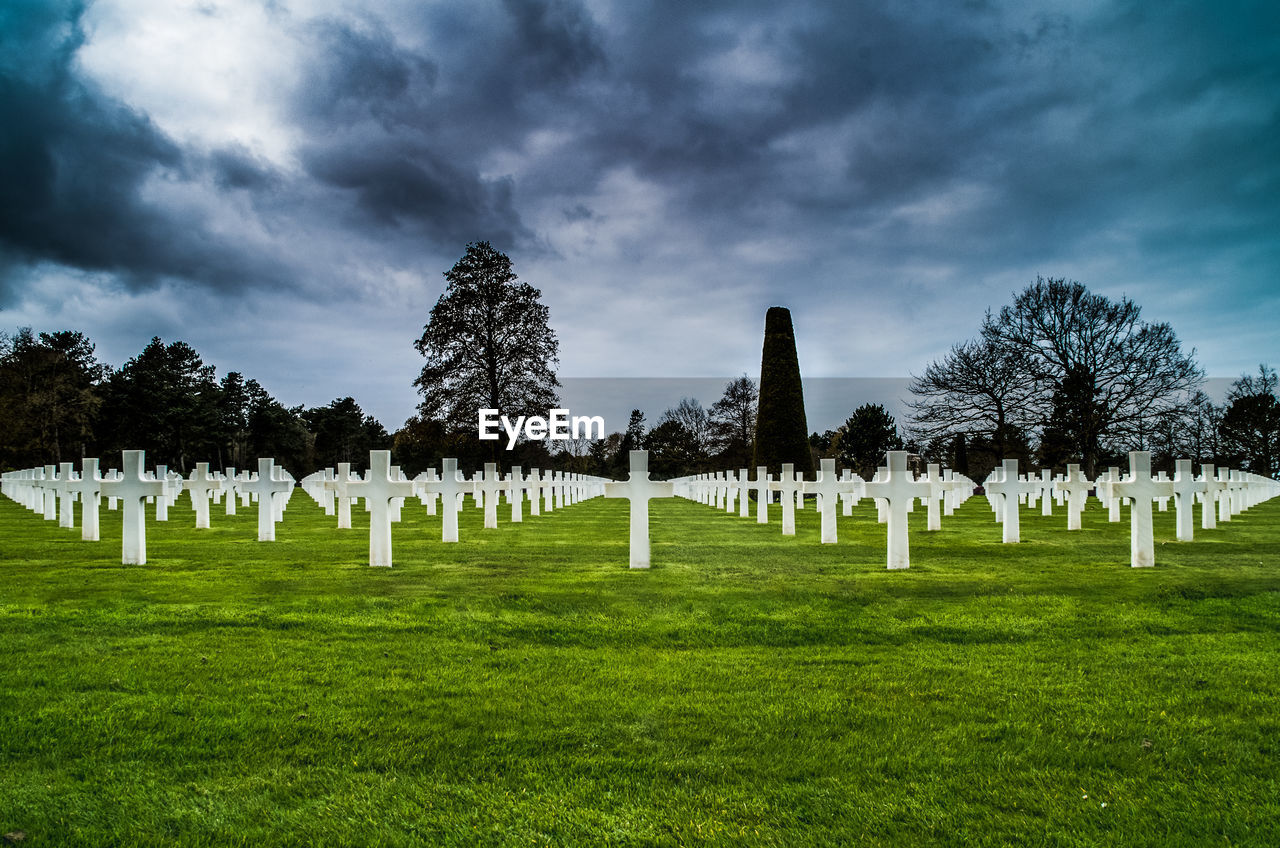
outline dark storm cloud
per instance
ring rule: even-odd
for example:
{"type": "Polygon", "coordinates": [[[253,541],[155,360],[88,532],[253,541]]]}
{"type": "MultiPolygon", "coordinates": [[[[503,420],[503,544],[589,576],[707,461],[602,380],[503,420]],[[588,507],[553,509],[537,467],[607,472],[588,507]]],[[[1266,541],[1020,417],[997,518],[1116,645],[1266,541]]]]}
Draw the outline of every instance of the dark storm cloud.
{"type": "Polygon", "coordinates": [[[216,150],[209,155],[209,163],[215,185],[224,190],[244,189],[257,192],[268,189],[279,184],[281,178],[268,163],[264,162],[240,145],[216,150]]]}
{"type": "MultiPolygon", "coordinates": [[[[1274,272],[1280,261],[1280,11],[1276,4],[1146,3],[1027,4],[1019,2],[729,2],[583,3],[570,0],[390,1],[396,15],[352,2],[314,19],[305,4],[275,4],[226,88],[250,103],[220,103],[209,75],[192,88],[236,130],[204,141],[210,120],[182,107],[164,115],[165,96],[182,105],[185,80],[143,86],[154,115],[103,93],[76,63],[81,7],[67,4],[0,4],[0,144],[0,291],[37,278],[42,263],[116,272],[128,283],[164,276],[218,290],[279,280],[306,288],[314,303],[423,278],[424,299],[467,242],[488,238],[521,265],[538,264],[564,326],[600,320],[586,303],[637,300],[635,325],[668,326],[674,312],[711,316],[724,305],[700,291],[712,282],[827,316],[864,303],[919,302],[939,333],[959,302],[979,315],[1010,277],[1094,264],[1114,276],[1081,279],[1095,289],[1157,279],[1180,292],[1198,285],[1222,285],[1224,310],[1275,298],[1274,272]],[[556,274],[580,290],[557,292],[556,274]]],[[[233,27],[217,31],[231,52],[243,48],[233,27]]],[[[123,58],[126,82],[149,72],[123,58]]],[[[102,0],[120,31],[122,10],[102,0]]]]}
{"type": "MultiPolygon", "coordinates": [[[[80,23],[84,5],[18,2],[0,11],[0,115],[0,242],[13,263],[52,262],[84,270],[115,272],[127,284],[145,287],[164,277],[191,279],[217,287],[237,287],[245,280],[280,273],[280,269],[206,237],[199,220],[182,220],[142,198],[145,183],[150,180],[187,180],[188,159],[183,150],[154,126],[148,117],[105,95],[75,74],[74,57],[84,38],[80,23]]],[[[7,304],[14,292],[0,292],[0,306],[7,304]]]]}
{"type": "Polygon", "coordinates": [[[326,185],[352,192],[360,209],[368,216],[365,222],[352,222],[355,226],[421,228],[423,235],[453,245],[477,239],[477,233],[490,233],[508,243],[525,232],[511,206],[511,186],[508,180],[484,181],[426,150],[413,150],[401,145],[384,148],[361,142],[312,148],[303,152],[303,162],[309,174],[326,185]]]}
{"type": "Polygon", "coordinates": [[[353,232],[386,241],[398,230],[415,239],[452,250],[470,241],[491,238],[509,244],[531,236],[513,205],[510,179],[484,179],[475,158],[486,149],[483,144],[450,144],[436,126],[458,120],[443,108],[434,91],[438,70],[434,61],[398,47],[382,22],[368,18],[360,27],[328,19],[307,27],[315,38],[307,84],[297,93],[295,103],[301,125],[310,131],[298,154],[306,174],[323,187],[334,190],[324,207],[353,232]]]}

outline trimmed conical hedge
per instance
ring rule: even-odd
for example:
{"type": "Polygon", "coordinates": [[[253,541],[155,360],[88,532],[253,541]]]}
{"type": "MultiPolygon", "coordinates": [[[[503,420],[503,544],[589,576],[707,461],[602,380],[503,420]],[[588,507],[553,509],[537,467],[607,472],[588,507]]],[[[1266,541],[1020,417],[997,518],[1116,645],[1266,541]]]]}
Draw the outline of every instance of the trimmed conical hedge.
{"type": "Polygon", "coordinates": [[[809,442],[801,379],[790,312],[785,307],[770,307],[766,316],[760,380],[753,467],[767,466],[771,474],[778,474],[782,463],[794,463],[795,469],[811,477],[814,471],[809,442]]]}

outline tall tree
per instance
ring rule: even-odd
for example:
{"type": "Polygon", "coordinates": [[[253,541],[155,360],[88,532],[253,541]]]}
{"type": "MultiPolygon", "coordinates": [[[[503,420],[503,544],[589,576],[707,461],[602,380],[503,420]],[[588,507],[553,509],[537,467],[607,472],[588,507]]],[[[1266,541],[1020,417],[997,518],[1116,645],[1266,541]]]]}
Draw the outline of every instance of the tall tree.
{"type": "Polygon", "coordinates": [[[367,467],[370,450],[391,448],[391,438],[380,422],[365,413],[352,397],[336,399],[326,406],[312,408],[302,412],[301,417],[313,437],[313,463],[319,467],[331,467],[340,462],[350,462],[353,469],[362,471],[367,467]]]}
{"type": "Polygon", "coordinates": [[[663,420],[646,435],[645,446],[650,453],[650,471],[661,479],[685,475],[700,470],[705,461],[705,454],[701,452],[696,436],[678,419],[664,416],[663,420]]]}
{"type": "Polygon", "coordinates": [[[193,347],[181,341],[165,344],[155,336],[140,354],[131,359],[109,380],[103,409],[115,449],[141,447],[149,452],[148,458],[186,473],[194,462],[217,454],[221,396],[212,365],[206,365],[193,347]]]}
{"type": "Polygon", "coordinates": [[[630,451],[644,449],[646,432],[644,413],[639,409],[633,409],[630,414],[628,425],[612,458],[609,474],[616,479],[626,479],[629,472],[630,451]]]}
{"type": "Polygon", "coordinates": [[[1169,324],[1143,322],[1140,307],[1126,297],[1116,301],[1091,292],[1079,282],[1038,278],[995,316],[988,314],[982,330],[983,340],[1022,357],[1028,365],[1027,378],[1037,384],[1041,413],[1048,412],[1055,394],[1064,399],[1060,426],[1070,437],[1087,473],[1093,475],[1105,439],[1116,445],[1151,433],[1160,417],[1183,402],[1204,380],[1191,352],[1186,355],[1169,324]]]}
{"type": "Polygon", "coordinates": [[[710,454],[713,431],[712,421],[708,413],[695,398],[682,398],[676,407],[670,408],[663,413],[658,422],[659,426],[670,421],[679,422],[687,435],[689,448],[691,455],[691,462],[701,463],[706,461],[710,454]]]}
{"type": "Polygon", "coordinates": [[[110,370],[96,360],[93,343],[80,332],[68,331],[34,334],[30,328],[21,328],[13,338],[5,337],[0,348],[0,449],[0,463],[23,466],[68,461],[83,456],[94,441],[94,430],[101,401],[101,383],[110,370]]]}
{"type": "Polygon", "coordinates": [[[839,460],[865,479],[869,479],[879,465],[885,464],[885,452],[902,449],[903,445],[893,417],[882,405],[866,403],[858,407],[838,431],[839,460]]]}
{"type": "Polygon", "coordinates": [[[1035,383],[1028,379],[1029,366],[1024,355],[1015,348],[984,338],[956,344],[942,359],[928,365],[922,375],[913,377],[909,388],[916,398],[908,403],[912,415],[911,432],[921,442],[962,434],[988,440],[997,452],[1003,454],[1012,427],[1023,428],[1034,418],[1035,383]]]}
{"type": "Polygon", "coordinates": [[[758,392],[754,381],[744,375],[727,383],[723,395],[709,409],[711,424],[711,448],[718,453],[721,463],[735,468],[748,465],[752,458],[752,448],[756,427],[756,418],[758,403],[758,392]]]}
{"type": "Polygon", "coordinates": [[[425,417],[440,419],[454,428],[477,430],[478,410],[489,407],[511,417],[540,414],[557,405],[557,338],[548,323],[549,313],[539,290],[518,280],[508,257],[484,241],[468,245],[465,255],[444,275],[448,282],[415,346],[427,361],[414,383],[424,399],[418,408],[425,417]]]}
{"type": "Polygon", "coordinates": [[[813,461],[809,444],[802,384],[790,311],[783,307],[772,307],[767,311],[766,318],[752,467],[767,466],[771,473],[778,473],[782,463],[793,463],[796,471],[812,475],[813,461]]]}
{"type": "Polygon", "coordinates": [[[1277,373],[1263,363],[1257,376],[1244,375],[1234,383],[1228,395],[1228,404],[1221,417],[1220,430],[1224,448],[1231,462],[1255,473],[1271,477],[1280,476],[1280,401],[1277,397],[1277,373]]]}

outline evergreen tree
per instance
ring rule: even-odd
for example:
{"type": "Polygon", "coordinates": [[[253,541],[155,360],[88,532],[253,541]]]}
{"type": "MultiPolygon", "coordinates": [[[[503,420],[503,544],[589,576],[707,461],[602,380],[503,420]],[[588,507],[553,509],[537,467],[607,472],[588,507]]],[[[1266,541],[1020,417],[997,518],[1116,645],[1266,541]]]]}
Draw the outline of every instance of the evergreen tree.
{"type": "Polygon", "coordinates": [[[770,473],[780,473],[782,463],[793,463],[796,471],[812,476],[813,462],[809,444],[801,378],[790,311],[783,307],[770,307],[766,316],[752,467],[766,466],[770,473]]]}
{"type": "Polygon", "coordinates": [[[881,404],[868,404],[858,407],[840,428],[838,441],[839,449],[838,458],[842,464],[850,468],[865,479],[869,479],[878,467],[886,463],[885,452],[903,449],[903,442],[897,430],[895,420],[881,404]]]}
{"type": "MultiPolygon", "coordinates": [[[[424,399],[418,408],[423,416],[443,421],[453,429],[477,431],[479,409],[494,409],[510,417],[547,414],[548,410],[557,406],[557,391],[560,385],[555,374],[558,346],[554,331],[548,326],[549,310],[540,300],[541,291],[517,279],[508,257],[484,241],[468,245],[465,255],[444,275],[448,286],[431,311],[430,318],[415,346],[427,360],[415,384],[424,399]]],[[[497,442],[491,442],[491,450],[499,450],[497,442]]]]}

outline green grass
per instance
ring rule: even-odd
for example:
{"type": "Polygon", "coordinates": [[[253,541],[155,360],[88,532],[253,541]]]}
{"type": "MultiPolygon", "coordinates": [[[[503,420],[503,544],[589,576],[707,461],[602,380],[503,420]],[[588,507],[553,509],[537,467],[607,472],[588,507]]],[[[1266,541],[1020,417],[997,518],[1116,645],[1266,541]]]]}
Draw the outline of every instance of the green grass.
{"type": "Polygon", "coordinates": [[[866,503],[840,523],[840,544],[819,546],[815,512],[798,512],[796,537],[692,503],[666,500],[653,505],[654,569],[627,570],[626,502],[597,500],[488,532],[468,507],[459,545],[439,543],[439,521],[411,502],[394,531],[395,569],[369,569],[364,512],[343,532],[298,491],[273,543],[256,543],[256,512],[246,510],[198,532],[185,504],[148,530],[148,565],[121,566],[119,513],[104,512],[101,544],[0,499],[0,832],[24,830],[27,845],[808,845],[1280,845],[1280,501],[1262,505],[1192,543],[1173,542],[1173,513],[1156,513],[1157,569],[1129,569],[1127,524],[1111,525],[1095,502],[1080,532],[1067,533],[1065,515],[1022,514],[1023,544],[1004,546],[985,500],[971,500],[935,534],[922,532],[923,510],[912,514],[912,569],[884,570],[884,532],[866,503]]]}

